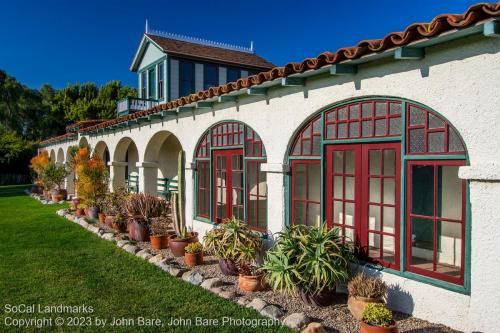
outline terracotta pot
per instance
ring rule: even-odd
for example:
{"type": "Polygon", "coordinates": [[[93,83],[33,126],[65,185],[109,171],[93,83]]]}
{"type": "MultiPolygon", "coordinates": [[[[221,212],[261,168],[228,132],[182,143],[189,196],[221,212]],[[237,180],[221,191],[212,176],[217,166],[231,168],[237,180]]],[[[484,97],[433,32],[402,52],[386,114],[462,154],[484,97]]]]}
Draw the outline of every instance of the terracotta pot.
{"type": "Polygon", "coordinates": [[[98,213],[98,217],[99,221],[101,224],[105,224],[106,222],[106,215],[103,213],[98,213]]]}
{"type": "Polygon", "coordinates": [[[149,227],[148,225],[144,223],[140,223],[135,220],[131,220],[133,221],[129,223],[128,228],[130,235],[130,237],[134,240],[138,241],[145,242],[150,240],[150,234],[149,227]]]}
{"type": "Polygon", "coordinates": [[[76,214],[76,216],[80,217],[84,215],[85,214],[84,209],[80,208],[77,208],[75,212],[76,214]]]}
{"type": "Polygon", "coordinates": [[[257,291],[262,290],[264,286],[263,279],[264,274],[260,274],[256,276],[249,276],[241,274],[239,274],[238,285],[240,290],[248,292],[253,292],[257,291]]]}
{"type": "Polygon", "coordinates": [[[190,233],[192,234],[188,237],[182,239],[178,239],[176,235],[171,236],[169,240],[169,247],[172,253],[175,257],[180,257],[184,256],[185,248],[189,243],[196,242],[197,240],[197,233],[196,235],[192,233],[190,233]]]}
{"type": "Polygon", "coordinates": [[[66,200],[67,198],[67,193],[66,189],[59,189],[58,191],[57,189],[57,194],[62,196],[63,199],[61,200],[66,200]]]}
{"type": "Polygon", "coordinates": [[[162,240],[162,248],[166,249],[169,248],[169,241],[170,237],[174,236],[176,232],[170,231],[166,233],[168,234],[163,235],[162,240]]]}
{"type": "Polygon", "coordinates": [[[113,226],[113,221],[115,217],[114,215],[105,215],[105,219],[104,224],[105,224],[111,227],[113,226]]]}
{"type": "Polygon", "coordinates": [[[200,252],[196,253],[185,253],[184,256],[184,262],[187,266],[192,267],[203,264],[203,252],[200,252]]]}
{"type": "Polygon", "coordinates": [[[98,218],[98,214],[99,210],[97,207],[93,206],[92,206],[88,208],[88,215],[89,217],[94,219],[98,218]]]}
{"type": "Polygon", "coordinates": [[[87,208],[82,209],[84,210],[84,213],[87,217],[89,214],[89,209],[87,208]]]}
{"type": "Polygon", "coordinates": [[[46,200],[51,200],[51,192],[47,190],[43,190],[43,196],[44,196],[46,200]]]}
{"type": "Polygon", "coordinates": [[[331,305],[334,302],[336,293],[335,289],[325,289],[317,293],[312,293],[299,288],[299,295],[301,299],[304,303],[309,305],[322,307],[331,305]]]}
{"type": "Polygon", "coordinates": [[[237,276],[238,274],[238,269],[236,265],[232,260],[226,259],[220,259],[219,262],[219,266],[221,270],[221,272],[225,275],[230,275],[237,276]]]}
{"type": "Polygon", "coordinates": [[[348,307],[351,313],[356,320],[361,321],[363,312],[366,306],[370,303],[383,303],[382,299],[375,298],[357,297],[353,297],[349,296],[348,301],[348,307]]]}
{"type": "Polygon", "coordinates": [[[159,236],[156,236],[150,235],[151,246],[153,249],[160,250],[163,248],[163,240],[164,236],[163,235],[159,236]]]}
{"type": "Polygon", "coordinates": [[[372,326],[367,324],[362,321],[360,323],[360,333],[398,333],[398,331],[397,324],[393,320],[390,326],[386,327],[376,326],[372,326]]]}
{"type": "Polygon", "coordinates": [[[127,231],[127,225],[124,223],[116,222],[112,222],[111,225],[112,229],[113,229],[119,232],[120,233],[126,233],[127,231]]]}

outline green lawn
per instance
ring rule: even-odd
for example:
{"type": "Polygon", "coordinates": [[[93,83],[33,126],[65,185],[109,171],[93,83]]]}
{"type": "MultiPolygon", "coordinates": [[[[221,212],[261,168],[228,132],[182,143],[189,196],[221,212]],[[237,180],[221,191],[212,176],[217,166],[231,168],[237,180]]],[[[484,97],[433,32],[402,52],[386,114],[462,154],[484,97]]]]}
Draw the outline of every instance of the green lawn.
{"type": "Polygon", "coordinates": [[[212,332],[216,331],[233,332],[266,332],[289,331],[283,327],[247,326],[221,324],[224,318],[264,319],[256,312],[222,299],[200,288],[171,277],[160,269],[118,248],[113,244],[103,240],[78,225],[57,216],[55,212],[61,205],[43,205],[23,193],[24,186],[9,186],[0,188],[0,332],[40,330],[33,326],[23,330],[5,324],[12,324],[12,319],[52,318],[51,326],[45,326],[44,330],[64,331],[163,332],[212,332]],[[60,305],[79,306],[84,305],[93,307],[93,313],[55,314],[33,313],[8,313],[8,309],[20,304],[28,305],[55,306],[60,305]],[[163,326],[139,326],[139,317],[160,319],[163,326]],[[219,320],[219,325],[207,326],[196,326],[196,317],[219,320]],[[69,317],[84,317],[82,322],[91,322],[91,326],[68,326],[69,317]],[[127,318],[132,326],[109,327],[112,318],[127,318]],[[186,324],[191,319],[191,325],[169,325],[171,318],[182,318],[186,324]],[[95,327],[96,318],[104,319],[108,322],[104,328],[95,327]],[[55,322],[56,317],[65,318],[67,324],[57,327],[55,322]]]}

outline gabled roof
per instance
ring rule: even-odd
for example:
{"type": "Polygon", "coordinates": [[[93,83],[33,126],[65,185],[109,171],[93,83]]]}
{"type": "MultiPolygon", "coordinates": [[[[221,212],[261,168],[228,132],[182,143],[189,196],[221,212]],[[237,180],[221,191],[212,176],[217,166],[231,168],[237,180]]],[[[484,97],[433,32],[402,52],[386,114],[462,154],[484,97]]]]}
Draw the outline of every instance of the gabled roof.
{"type": "Polygon", "coordinates": [[[170,55],[200,60],[209,61],[242,67],[247,67],[261,71],[273,68],[274,64],[252,52],[248,52],[231,49],[181,40],[145,33],[142,38],[137,52],[130,68],[133,72],[137,70],[143,53],[145,50],[145,46],[149,41],[165,53],[170,55]]]}
{"type": "Polygon", "coordinates": [[[238,90],[248,88],[289,76],[319,69],[342,62],[359,59],[365,56],[377,54],[420,41],[428,40],[450,32],[464,30],[486,20],[495,18],[500,16],[500,2],[496,3],[479,3],[472,6],[463,14],[445,14],[437,16],[429,23],[415,23],[409,26],[402,32],[390,33],[381,39],[360,41],[356,46],[341,48],[334,52],[325,52],[314,58],[308,58],[300,62],[291,62],[282,67],[276,67],[268,71],[237,80],[220,86],[214,87],[158,105],[150,109],[123,116],[85,129],[81,132],[88,132],[103,128],[163,111],[174,111],[179,107],[220,96],[238,90]]]}

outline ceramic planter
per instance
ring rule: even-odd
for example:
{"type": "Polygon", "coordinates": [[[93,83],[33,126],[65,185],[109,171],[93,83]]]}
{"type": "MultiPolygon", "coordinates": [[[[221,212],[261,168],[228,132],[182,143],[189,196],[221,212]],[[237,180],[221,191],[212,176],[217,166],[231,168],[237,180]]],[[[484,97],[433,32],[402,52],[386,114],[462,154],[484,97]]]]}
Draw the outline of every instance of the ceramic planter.
{"type": "Polygon", "coordinates": [[[164,240],[163,242],[164,235],[150,235],[151,246],[153,249],[160,250],[164,247],[163,246],[164,240]]]}
{"type": "Polygon", "coordinates": [[[323,289],[322,291],[315,293],[303,290],[302,288],[299,288],[299,295],[301,299],[305,304],[313,306],[317,306],[322,307],[331,305],[334,302],[336,293],[335,289],[323,289]]]}
{"type": "Polygon", "coordinates": [[[201,250],[200,252],[194,253],[185,253],[184,256],[184,262],[187,266],[192,267],[203,264],[203,253],[201,250]]]}
{"type": "Polygon", "coordinates": [[[150,234],[149,227],[148,225],[144,223],[140,223],[135,220],[133,220],[129,223],[128,228],[130,235],[130,237],[134,240],[142,242],[146,242],[150,240],[150,234]]]}
{"type": "Polygon", "coordinates": [[[189,243],[196,242],[197,240],[197,234],[191,233],[189,234],[192,234],[188,237],[181,239],[179,238],[175,235],[171,236],[169,240],[169,247],[172,253],[175,257],[180,257],[184,256],[185,248],[189,243]]]}
{"type": "Polygon", "coordinates": [[[398,333],[398,331],[397,324],[393,320],[391,324],[391,325],[387,327],[377,326],[372,326],[367,324],[362,321],[360,323],[360,333],[398,333]]]}
{"type": "Polygon", "coordinates": [[[105,214],[100,212],[99,214],[98,212],[98,217],[99,221],[101,224],[105,224],[106,222],[106,216],[105,214]]]}
{"type": "Polygon", "coordinates": [[[88,208],[88,215],[89,217],[94,219],[98,218],[98,211],[99,211],[97,207],[93,206],[92,206],[88,208]]]}
{"type": "Polygon", "coordinates": [[[357,297],[353,297],[349,296],[348,301],[348,308],[353,316],[356,320],[361,321],[363,312],[366,306],[371,303],[383,303],[382,299],[375,298],[357,297]]]}
{"type": "Polygon", "coordinates": [[[255,292],[263,289],[264,285],[263,280],[263,274],[260,274],[256,276],[251,276],[240,274],[239,273],[238,285],[240,290],[248,292],[255,292]]]}
{"type": "Polygon", "coordinates": [[[221,270],[221,272],[225,275],[230,275],[237,276],[238,274],[238,268],[235,263],[231,260],[227,259],[220,259],[219,262],[219,266],[221,270]]]}
{"type": "Polygon", "coordinates": [[[77,208],[75,212],[77,217],[80,217],[84,215],[85,214],[84,209],[80,208],[77,208]]]}

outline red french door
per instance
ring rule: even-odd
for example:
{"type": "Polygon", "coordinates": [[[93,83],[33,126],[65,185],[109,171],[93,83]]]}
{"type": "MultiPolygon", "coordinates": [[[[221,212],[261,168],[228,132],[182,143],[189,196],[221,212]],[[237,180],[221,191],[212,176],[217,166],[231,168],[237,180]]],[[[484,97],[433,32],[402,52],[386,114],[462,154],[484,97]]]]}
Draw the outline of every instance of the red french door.
{"type": "Polygon", "coordinates": [[[240,220],[244,220],[244,203],[243,162],[243,149],[233,149],[231,150],[218,150],[213,152],[213,177],[214,191],[213,195],[214,199],[214,218],[216,223],[220,223],[225,219],[233,216],[240,220]]]}
{"type": "Polygon", "coordinates": [[[371,144],[332,145],[327,147],[326,190],[326,212],[328,225],[341,228],[342,235],[359,246],[361,255],[385,266],[397,269],[399,265],[399,252],[400,158],[400,143],[371,144]]]}

